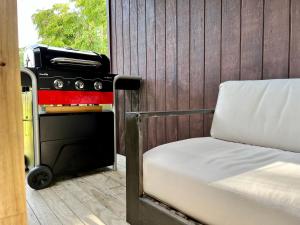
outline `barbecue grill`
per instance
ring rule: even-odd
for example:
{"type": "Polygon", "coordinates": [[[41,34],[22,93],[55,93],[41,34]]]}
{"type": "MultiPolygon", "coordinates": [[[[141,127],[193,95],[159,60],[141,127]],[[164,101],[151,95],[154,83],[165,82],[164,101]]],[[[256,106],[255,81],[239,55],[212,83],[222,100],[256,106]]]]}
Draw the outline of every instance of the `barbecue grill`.
{"type": "Polygon", "coordinates": [[[25,162],[28,169],[27,182],[34,189],[42,189],[50,185],[54,177],[69,174],[73,174],[108,166],[112,166],[116,169],[116,136],[114,107],[113,106],[115,89],[138,89],[140,85],[140,79],[135,77],[125,77],[110,73],[110,61],[106,56],[91,52],[87,52],[66,48],[59,48],[40,45],[35,45],[26,50],[25,57],[25,68],[21,71],[23,95],[27,97],[23,104],[31,104],[27,108],[32,108],[32,111],[28,110],[25,112],[32,113],[31,117],[23,116],[24,128],[26,123],[25,133],[33,135],[25,135],[25,162]],[[31,127],[29,122],[24,118],[32,118],[31,127]],[[32,96],[32,101],[28,100],[28,96],[32,96]],[[29,131],[32,126],[32,132],[29,131]]]}

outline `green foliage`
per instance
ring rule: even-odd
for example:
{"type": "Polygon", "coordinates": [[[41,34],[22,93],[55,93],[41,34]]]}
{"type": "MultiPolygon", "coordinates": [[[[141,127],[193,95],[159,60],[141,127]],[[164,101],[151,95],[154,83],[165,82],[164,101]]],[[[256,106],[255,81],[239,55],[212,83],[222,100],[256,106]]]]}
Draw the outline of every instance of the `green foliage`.
{"type": "Polygon", "coordinates": [[[20,67],[23,67],[24,65],[24,54],[25,48],[19,48],[19,57],[20,67]]]}
{"type": "Polygon", "coordinates": [[[37,11],[32,17],[34,23],[37,29],[39,35],[40,43],[60,47],[69,47],[84,50],[89,50],[106,54],[108,50],[107,43],[107,27],[106,4],[106,0],[68,0],[71,2],[64,4],[56,4],[50,9],[37,11]]]}

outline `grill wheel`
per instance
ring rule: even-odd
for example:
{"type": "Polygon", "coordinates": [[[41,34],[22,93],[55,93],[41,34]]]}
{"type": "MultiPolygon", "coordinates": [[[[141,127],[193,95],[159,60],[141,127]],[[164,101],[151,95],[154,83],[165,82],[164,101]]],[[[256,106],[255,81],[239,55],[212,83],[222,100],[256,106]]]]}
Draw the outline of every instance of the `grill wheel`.
{"type": "Polygon", "coordinates": [[[27,182],[30,187],[36,190],[44,189],[45,188],[49,187],[53,180],[53,174],[50,168],[46,166],[42,165],[38,166],[29,171],[29,172],[27,176],[27,182]]]}

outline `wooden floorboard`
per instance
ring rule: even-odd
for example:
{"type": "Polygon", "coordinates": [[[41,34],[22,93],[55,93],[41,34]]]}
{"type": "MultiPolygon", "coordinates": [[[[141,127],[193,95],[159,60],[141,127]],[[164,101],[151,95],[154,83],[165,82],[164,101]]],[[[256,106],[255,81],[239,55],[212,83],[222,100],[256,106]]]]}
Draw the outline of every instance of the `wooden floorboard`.
{"type": "Polygon", "coordinates": [[[60,225],[62,224],[58,219],[56,216],[48,206],[39,192],[40,191],[34,191],[27,186],[26,189],[26,193],[27,201],[29,205],[39,221],[41,225],[60,225]]]}
{"type": "Polygon", "coordinates": [[[66,188],[62,185],[56,185],[52,187],[53,190],[60,198],[85,225],[100,225],[104,224],[99,217],[98,217],[87,207],[81,202],[66,188]]]}
{"type": "Polygon", "coordinates": [[[118,172],[111,169],[106,169],[96,172],[82,175],[82,176],[70,179],[62,179],[47,189],[36,191],[26,185],[27,202],[28,220],[29,225],[110,225],[128,225],[126,222],[126,189],[125,184],[126,180],[125,175],[125,157],[118,155],[118,172]]]}
{"type": "Polygon", "coordinates": [[[40,223],[33,211],[27,201],[26,207],[27,205],[27,210],[28,224],[33,225],[40,225],[40,223]]]}

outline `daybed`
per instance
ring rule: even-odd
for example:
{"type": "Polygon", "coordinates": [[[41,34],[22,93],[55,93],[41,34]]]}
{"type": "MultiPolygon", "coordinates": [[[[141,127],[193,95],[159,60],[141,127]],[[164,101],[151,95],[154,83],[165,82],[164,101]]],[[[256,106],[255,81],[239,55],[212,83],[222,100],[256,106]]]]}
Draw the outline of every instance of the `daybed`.
{"type": "Polygon", "coordinates": [[[300,79],[286,79],[284,80],[245,81],[228,81],[220,85],[218,100],[215,110],[198,110],[182,112],[173,112],[127,113],[126,143],[127,159],[127,221],[132,225],[171,225],[194,224],[225,225],[300,225],[300,79]],[[214,113],[211,131],[211,137],[195,138],[166,144],[156,147],[143,154],[142,123],[144,118],[163,116],[176,116],[185,114],[206,113],[214,113]]]}

